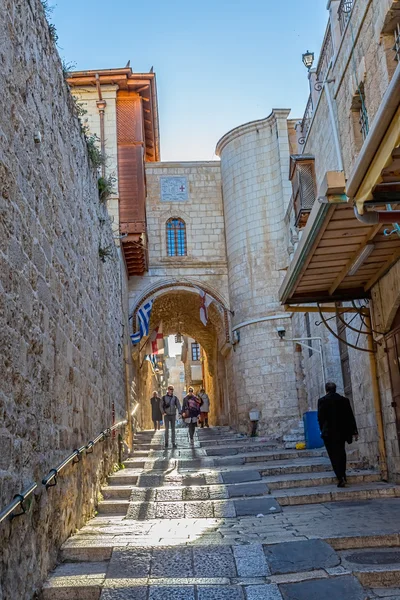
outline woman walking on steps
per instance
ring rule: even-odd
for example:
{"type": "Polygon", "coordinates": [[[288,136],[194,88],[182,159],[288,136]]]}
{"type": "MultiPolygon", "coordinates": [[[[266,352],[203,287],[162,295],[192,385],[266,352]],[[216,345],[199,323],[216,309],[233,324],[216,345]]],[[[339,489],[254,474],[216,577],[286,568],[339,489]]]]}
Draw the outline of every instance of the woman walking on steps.
{"type": "Polygon", "coordinates": [[[187,424],[188,424],[190,441],[192,444],[194,441],[194,435],[200,413],[200,409],[202,402],[202,400],[194,395],[194,391],[192,387],[189,387],[188,393],[183,401],[182,416],[187,424]]]}
{"type": "Polygon", "coordinates": [[[154,431],[160,430],[160,422],[162,421],[161,400],[156,391],[154,391],[152,396],[150,400],[152,412],[152,419],[154,426],[154,431]]]}
{"type": "Polygon", "coordinates": [[[208,415],[210,408],[210,400],[208,394],[206,393],[204,388],[202,388],[199,393],[199,397],[202,401],[202,403],[200,411],[200,417],[199,421],[200,423],[200,427],[203,428],[204,426],[209,427],[208,419],[208,415]]]}

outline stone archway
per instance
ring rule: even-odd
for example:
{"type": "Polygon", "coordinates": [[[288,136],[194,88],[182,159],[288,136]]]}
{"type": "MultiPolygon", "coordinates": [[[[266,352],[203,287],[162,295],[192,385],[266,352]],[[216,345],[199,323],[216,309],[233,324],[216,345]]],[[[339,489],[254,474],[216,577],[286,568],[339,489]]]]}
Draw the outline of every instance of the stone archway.
{"type": "MultiPolygon", "coordinates": [[[[224,357],[230,345],[229,314],[221,299],[215,297],[211,290],[204,290],[215,298],[208,310],[208,321],[206,326],[200,321],[200,308],[201,302],[198,286],[186,284],[176,285],[165,284],[143,294],[136,304],[133,314],[133,321],[136,322],[135,314],[145,301],[152,297],[153,303],[149,331],[153,331],[162,321],[164,336],[180,333],[196,340],[202,348],[204,353],[204,372],[203,383],[211,399],[210,423],[215,425],[228,424],[229,420],[229,398],[225,359],[224,357]]],[[[150,396],[157,383],[148,360],[143,362],[143,353],[137,351],[134,355],[139,391],[138,397],[141,407],[141,426],[145,428],[151,428],[150,409],[150,396]]]]}

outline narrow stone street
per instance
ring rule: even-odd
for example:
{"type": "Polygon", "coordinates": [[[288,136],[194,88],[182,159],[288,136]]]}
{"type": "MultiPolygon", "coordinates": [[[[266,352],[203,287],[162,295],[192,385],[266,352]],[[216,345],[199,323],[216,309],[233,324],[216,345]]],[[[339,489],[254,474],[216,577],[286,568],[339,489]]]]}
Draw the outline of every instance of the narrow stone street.
{"type": "Polygon", "coordinates": [[[242,436],[227,428],[199,429],[193,448],[189,443],[186,429],[178,429],[178,449],[165,451],[163,432],[156,433],[145,431],[137,434],[134,443],[134,456],[125,462],[125,468],[110,476],[98,509],[98,515],[64,544],[60,556],[60,564],[50,576],[43,589],[44,600],[264,600],[312,600],[324,597],[340,600],[364,600],[376,598],[399,599],[400,554],[399,550],[400,486],[381,482],[378,474],[353,459],[350,465],[347,489],[338,489],[324,450],[285,450],[270,442],[242,436]]]}

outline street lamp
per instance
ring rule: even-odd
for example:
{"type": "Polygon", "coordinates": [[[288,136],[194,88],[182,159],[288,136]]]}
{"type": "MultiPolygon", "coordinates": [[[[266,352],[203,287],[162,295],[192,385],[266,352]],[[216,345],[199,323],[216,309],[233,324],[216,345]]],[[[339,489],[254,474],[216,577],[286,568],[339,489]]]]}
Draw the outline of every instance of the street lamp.
{"type": "Polygon", "coordinates": [[[302,60],[305,67],[309,70],[312,68],[314,61],[314,53],[307,50],[302,56],[302,60]]]}

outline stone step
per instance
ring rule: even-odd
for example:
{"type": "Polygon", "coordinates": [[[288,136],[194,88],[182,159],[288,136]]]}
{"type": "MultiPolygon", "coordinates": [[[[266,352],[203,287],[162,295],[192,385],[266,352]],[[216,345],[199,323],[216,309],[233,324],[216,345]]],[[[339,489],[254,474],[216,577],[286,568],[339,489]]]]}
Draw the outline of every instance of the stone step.
{"type": "MultiPolygon", "coordinates": [[[[192,514],[191,507],[182,506],[191,502],[200,504],[204,502],[203,512],[200,506],[195,507],[193,516],[206,516],[210,518],[219,516],[222,511],[226,517],[235,516],[233,507],[227,502],[223,506],[214,500],[233,500],[247,498],[261,498],[271,495],[277,498],[282,505],[295,504],[302,504],[302,498],[306,496],[308,504],[310,496],[317,498],[311,502],[335,501],[339,499],[343,499],[343,490],[336,487],[336,479],[334,475],[329,473],[320,473],[310,477],[306,475],[273,477],[247,482],[217,485],[210,485],[187,487],[181,486],[154,488],[131,488],[131,502],[113,495],[99,503],[98,510],[99,514],[126,514],[129,506],[134,517],[141,520],[143,514],[148,518],[168,518],[168,514],[173,518],[181,518],[184,513],[192,514]],[[164,504],[166,510],[157,508],[157,504],[164,504]],[[280,496],[282,491],[288,492],[287,496],[280,496]],[[336,489],[342,496],[335,494],[336,489]],[[295,489],[297,494],[292,494],[295,489]]],[[[353,492],[356,499],[374,498],[383,495],[388,495],[388,484],[368,488],[368,484],[379,481],[379,475],[375,472],[369,472],[364,474],[353,474],[349,473],[348,480],[347,494],[353,498],[353,492]]]]}
{"type": "Polygon", "coordinates": [[[99,502],[97,510],[98,510],[98,514],[125,515],[129,507],[130,503],[129,499],[111,498],[113,499],[107,499],[99,502]]]}
{"type": "Polygon", "coordinates": [[[287,449],[296,449],[296,447],[298,443],[304,443],[305,441],[304,439],[293,442],[287,442],[284,444],[284,448],[287,449]]]}
{"type": "Polygon", "coordinates": [[[118,486],[123,485],[136,485],[139,476],[141,471],[137,469],[125,468],[109,476],[107,479],[109,485],[114,485],[118,486]]]}
{"type": "Polygon", "coordinates": [[[381,498],[400,497],[400,486],[381,482],[374,483],[362,483],[353,485],[343,488],[339,488],[330,486],[326,486],[307,488],[292,488],[273,490],[272,494],[277,500],[281,506],[287,506],[331,502],[368,500],[381,498]]]}
{"type": "Polygon", "coordinates": [[[83,563],[65,563],[58,566],[45,583],[43,587],[41,596],[43,600],[99,600],[106,577],[106,574],[109,562],[85,562],[83,563]]]}
{"type": "Polygon", "coordinates": [[[212,519],[231,518],[247,516],[270,515],[281,512],[281,508],[274,498],[267,496],[244,497],[232,498],[225,500],[221,499],[213,500],[199,499],[166,501],[162,502],[148,501],[123,501],[109,500],[100,502],[98,508],[99,515],[109,514],[114,515],[126,515],[127,520],[141,521],[152,519],[212,519]]]}
{"type": "Polygon", "coordinates": [[[129,499],[131,495],[133,487],[136,485],[134,484],[129,484],[125,485],[117,485],[105,486],[101,488],[102,495],[105,500],[112,499],[129,499]]]}
{"type": "MultiPolygon", "coordinates": [[[[224,438],[220,440],[211,440],[206,442],[202,441],[197,442],[200,448],[210,449],[223,447],[236,448],[240,446],[246,447],[253,447],[275,448],[282,447],[282,444],[274,440],[264,440],[257,438],[252,438],[241,437],[237,438],[224,438]]],[[[134,443],[133,448],[133,455],[137,456],[138,452],[156,450],[164,450],[165,448],[163,439],[159,442],[146,444],[142,443],[134,443]]]]}
{"type": "MultiPolygon", "coordinates": [[[[310,473],[288,474],[275,476],[265,477],[261,480],[272,490],[276,490],[298,488],[304,488],[320,486],[337,485],[337,480],[332,471],[322,471],[320,472],[310,473]]],[[[379,482],[381,479],[379,472],[372,470],[364,471],[348,471],[347,476],[349,486],[361,483],[379,482]]]]}
{"type": "Polygon", "coordinates": [[[293,433],[283,436],[283,441],[286,442],[295,442],[304,441],[304,433],[293,433]]]}
{"type": "MultiPolygon", "coordinates": [[[[149,501],[164,502],[179,501],[195,499],[199,500],[226,499],[237,497],[268,495],[271,490],[288,489],[298,487],[311,487],[331,485],[336,485],[336,479],[332,471],[283,475],[261,478],[260,473],[256,472],[229,473],[217,477],[213,474],[205,474],[196,478],[192,485],[185,485],[185,479],[174,476],[171,480],[166,479],[162,487],[109,486],[101,489],[105,500],[117,500],[130,498],[134,501],[149,501]]],[[[380,474],[371,470],[363,472],[348,472],[348,479],[349,485],[380,481],[380,474]]],[[[149,474],[151,483],[156,484],[160,482],[153,479],[153,475],[149,474]]],[[[146,483],[146,477],[142,477],[142,482],[146,483]]]]}
{"type": "Polygon", "coordinates": [[[377,597],[393,598],[400,580],[399,552],[397,548],[379,548],[352,549],[337,553],[323,540],[309,540],[256,546],[196,547],[180,549],[155,548],[146,550],[129,547],[119,548],[104,561],[80,562],[65,563],[58,566],[47,580],[42,591],[42,600],[88,600],[101,598],[147,598],[150,590],[163,585],[164,594],[156,593],[156,597],[165,600],[173,597],[186,598],[269,598],[275,600],[280,597],[279,589],[285,598],[313,598],[330,597],[334,600],[350,600],[377,597]],[[196,565],[205,555],[208,562],[208,580],[196,565]],[[375,588],[374,597],[363,592],[361,586],[375,588]],[[187,564],[185,577],[181,577],[182,560],[187,564]],[[255,596],[249,590],[255,585],[255,596]],[[379,588],[385,588],[385,593],[379,594],[379,588]],[[203,597],[202,588],[207,593],[203,597]]]}

